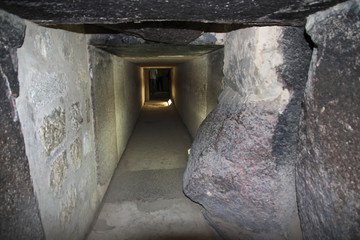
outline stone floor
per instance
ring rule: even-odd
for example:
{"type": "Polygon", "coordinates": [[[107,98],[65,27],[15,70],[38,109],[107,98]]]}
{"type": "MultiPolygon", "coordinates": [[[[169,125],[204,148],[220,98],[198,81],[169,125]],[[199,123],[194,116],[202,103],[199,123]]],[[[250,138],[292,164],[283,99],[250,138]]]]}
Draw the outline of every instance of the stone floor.
{"type": "Polygon", "coordinates": [[[88,237],[88,240],[132,239],[130,240],[159,239],[221,239],[203,216],[201,207],[185,197],[182,191],[182,179],[187,161],[187,152],[191,144],[190,136],[173,106],[167,106],[166,102],[152,101],[145,104],[132,136],[116,170],[103,201],[103,206],[96,222],[88,237]]]}

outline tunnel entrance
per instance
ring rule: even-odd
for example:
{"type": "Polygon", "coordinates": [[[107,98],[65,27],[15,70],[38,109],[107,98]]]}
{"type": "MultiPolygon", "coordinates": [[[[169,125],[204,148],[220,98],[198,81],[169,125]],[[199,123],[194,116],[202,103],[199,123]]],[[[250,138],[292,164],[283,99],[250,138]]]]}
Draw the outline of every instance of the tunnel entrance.
{"type": "Polygon", "coordinates": [[[150,69],[149,74],[149,82],[150,100],[166,100],[170,98],[171,96],[170,90],[171,88],[171,69],[161,69],[153,68],[155,69],[150,69]]]}

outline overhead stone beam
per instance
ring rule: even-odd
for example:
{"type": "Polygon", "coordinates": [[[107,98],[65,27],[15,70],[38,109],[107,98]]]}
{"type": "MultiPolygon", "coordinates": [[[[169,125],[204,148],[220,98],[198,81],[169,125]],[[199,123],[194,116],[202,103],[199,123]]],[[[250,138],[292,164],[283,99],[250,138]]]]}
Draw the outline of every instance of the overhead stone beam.
{"type": "Polygon", "coordinates": [[[97,24],[107,24],[137,22],[158,21],[186,21],[212,23],[212,22],[227,23],[242,23],[248,25],[272,25],[276,24],[287,25],[303,25],[307,16],[320,10],[326,9],[345,0],[311,0],[307,1],[299,0],[280,0],[276,1],[260,0],[227,0],[229,1],[215,0],[182,1],[168,0],[141,0],[137,1],[119,0],[105,0],[100,2],[96,0],[80,1],[68,1],[49,0],[41,1],[19,0],[15,1],[11,0],[4,0],[0,2],[0,8],[24,18],[40,24],[76,24],[80,23],[97,24]]]}

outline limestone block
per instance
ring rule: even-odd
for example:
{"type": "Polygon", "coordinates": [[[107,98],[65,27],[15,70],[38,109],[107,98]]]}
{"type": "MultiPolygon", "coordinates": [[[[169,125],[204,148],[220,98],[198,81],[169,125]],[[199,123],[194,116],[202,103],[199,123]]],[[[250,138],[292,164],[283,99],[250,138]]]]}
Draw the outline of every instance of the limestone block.
{"type": "Polygon", "coordinates": [[[35,40],[34,45],[35,47],[44,59],[48,59],[48,57],[50,57],[52,49],[54,45],[54,42],[52,38],[51,39],[51,34],[49,31],[45,31],[42,33],[36,34],[35,36],[35,40]]]}
{"type": "Polygon", "coordinates": [[[66,79],[66,75],[62,73],[56,73],[52,72],[48,73],[30,72],[29,76],[32,82],[29,88],[29,97],[33,105],[38,109],[44,106],[54,100],[62,96],[66,92],[67,88],[66,83],[67,83],[66,79]]]}
{"type": "Polygon", "coordinates": [[[64,199],[61,202],[61,208],[60,217],[59,215],[62,224],[68,223],[70,221],[73,211],[77,204],[78,196],[76,188],[72,188],[71,190],[66,192],[65,195],[64,199]]]}
{"type": "Polygon", "coordinates": [[[65,138],[66,137],[65,122],[65,112],[61,107],[57,107],[59,108],[54,109],[51,114],[43,118],[42,124],[40,128],[39,133],[42,143],[45,149],[47,154],[50,155],[51,151],[57,147],[65,138]]]}
{"type": "MultiPolygon", "coordinates": [[[[94,115],[95,146],[98,175],[97,181],[102,185],[106,185],[111,178],[113,172],[116,167],[119,160],[117,149],[117,132],[127,128],[121,128],[121,130],[116,130],[116,117],[115,106],[117,99],[115,98],[114,85],[114,77],[113,64],[116,65],[112,56],[101,50],[93,48],[90,48],[90,59],[93,78],[92,79],[92,99],[94,115]],[[103,79],[108,79],[107,81],[103,81],[103,79]]],[[[129,99],[125,99],[125,103],[127,101],[133,102],[129,96],[129,99]]],[[[124,111],[125,107],[121,110],[124,111]]],[[[84,142],[84,148],[85,146],[85,140],[84,142]]]]}
{"type": "Polygon", "coordinates": [[[82,161],[83,155],[83,151],[82,142],[80,138],[77,138],[70,146],[70,161],[74,170],[76,170],[80,168],[82,161]]]}
{"type": "Polygon", "coordinates": [[[55,159],[51,167],[50,180],[50,186],[55,193],[57,193],[61,188],[61,187],[66,175],[66,172],[68,168],[67,156],[66,151],[64,151],[55,159]]]}
{"type": "Polygon", "coordinates": [[[309,17],[305,28],[316,46],[312,59],[306,91],[304,115],[301,121],[300,144],[301,154],[297,169],[297,192],[300,216],[304,239],[360,239],[360,131],[360,5],[360,1],[349,1],[326,11],[318,13],[309,17]]]}
{"type": "Polygon", "coordinates": [[[77,77],[77,84],[79,87],[81,91],[87,91],[89,83],[89,74],[88,69],[84,68],[86,69],[80,68],[82,69],[78,70],[77,77]]]}
{"type": "Polygon", "coordinates": [[[61,44],[61,48],[60,52],[65,61],[70,62],[74,62],[75,57],[74,54],[74,50],[72,46],[71,45],[71,41],[67,34],[64,34],[61,38],[63,42],[62,46],[61,44]]]}
{"type": "MultiPolygon", "coordinates": [[[[64,199],[74,186],[79,190],[75,195],[79,198],[83,193],[85,201],[90,202],[91,194],[96,187],[96,172],[93,125],[84,123],[85,119],[85,107],[86,99],[91,99],[88,72],[87,46],[84,35],[62,30],[42,27],[27,21],[24,45],[18,50],[19,66],[19,78],[22,93],[16,101],[26,146],[27,159],[30,167],[31,179],[34,185],[34,190],[41,215],[40,228],[44,230],[47,239],[71,239],[70,235],[77,228],[76,239],[83,239],[87,229],[80,226],[90,226],[94,210],[88,207],[89,214],[87,218],[79,218],[80,212],[85,205],[77,204],[73,210],[73,201],[64,199]],[[87,184],[79,185],[83,180],[87,180],[87,184]],[[88,82],[82,86],[79,82],[88,82]],[[85,156],[87,161],[81,159],[85,156]]],[[[35,229],[35,224],[26,226],[35,229]]],[[[76,197],[68,197],[73,200],[76,197]]]]}
{"type": "Polygon", "coordinates": [[[73,104],[72,104],[70,112],[71,126],[74,131],[78,130],[83,122],[83,118],[81,112],[80,103],[78,102],[73,104]]]}
{"type": "Polygon", "coordinates": [[[87,98],[86,101],[86,114],[87,122],[88,124],[91,120],[91,110],[92,112],[91,107],[90,98],[87,98]]]}
{"type": "Polygon", "coordinates": [[[91,197],[91,207],[93,211],[96,210],[97,205],[98,201],[97,190],[95,189],[92,194],[91,197]]]}
{"type": "Polygon", "coordinates": [[[283,33],[284,28],[280,27],[264,27],[260,28],[251,28],[239,31],[229,32],[226,38],[224,64],[225,85],[232,88],[236,91],[246,100],[254,101],[269,100],[274,99],[281,94],[283,85],[279,79],[277,69],[283,62],[283,55],[278,41],[283,33]]]}

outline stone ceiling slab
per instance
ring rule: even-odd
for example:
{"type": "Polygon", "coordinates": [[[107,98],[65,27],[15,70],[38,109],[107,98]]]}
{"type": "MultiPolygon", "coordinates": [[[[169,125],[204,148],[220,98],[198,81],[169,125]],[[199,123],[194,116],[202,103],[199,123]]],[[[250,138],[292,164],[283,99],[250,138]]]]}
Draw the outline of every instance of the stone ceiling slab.
{"type": "Polygon", "coordinates": [[[183,41],[183,40],[176,42],[176,38],[172,44],[166,43],[162,43],[146,40],[140,37],[119,33],[121,34],[93,34],[88,36],[88,44],[94,46],[112,54],[123,58],[129,61],[143,66],[158,65],[167,65],[171,66],[195,59],[223,47],[225,35],[224,33],[203,33],[196,40],[190,39],[183,41]]]}
{"type": "Polygon", "coordinates": [[[94,24],[108,24],[156,21],[178,21],[211,23],[215,22],[228,24],[237,23],[248,25],[272,25],[276,24],[289,25],[303,25],[307,16],[313,13],[330,7],[345,0],[278,0],[274,1],[264,0],[205,0],[189,1],[167,0],[104,0],[100,2],[96,0],[78,1],[68,0],[64,1],[52,0],[2,0],[0,3],[0,8],[24,18],[40,24],[77,24],[81,23],[94,24]]]}

